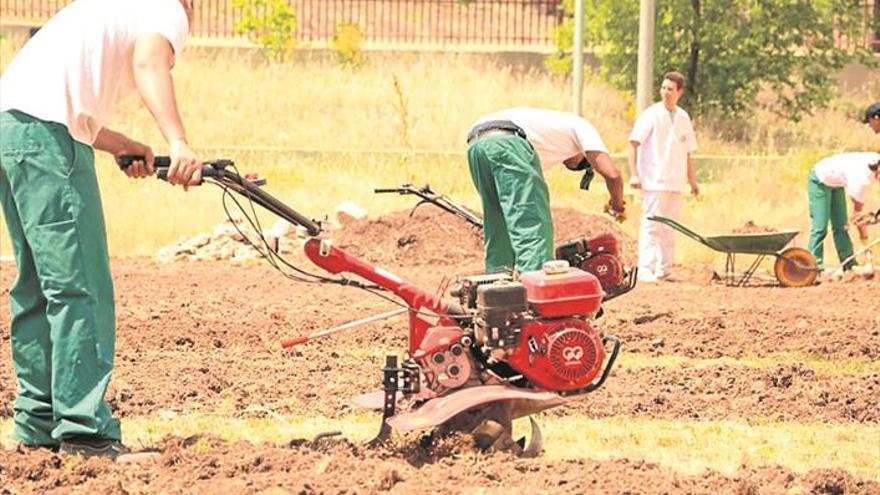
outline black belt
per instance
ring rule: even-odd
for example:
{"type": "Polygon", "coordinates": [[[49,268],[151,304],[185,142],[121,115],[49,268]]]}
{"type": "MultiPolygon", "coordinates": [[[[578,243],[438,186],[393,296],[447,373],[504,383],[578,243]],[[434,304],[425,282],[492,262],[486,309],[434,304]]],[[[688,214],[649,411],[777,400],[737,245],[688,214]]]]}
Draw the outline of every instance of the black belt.
{"type": "Polygon", "coordinates": [[[485,135],[494,132],[507,132],[527,140],[527,137],[525,131],[511,121],[507,120],[496,120],[494,121],[488,121],[477,125],[468,133],[467,140],[467,144],[470,145],[485,135]]]}

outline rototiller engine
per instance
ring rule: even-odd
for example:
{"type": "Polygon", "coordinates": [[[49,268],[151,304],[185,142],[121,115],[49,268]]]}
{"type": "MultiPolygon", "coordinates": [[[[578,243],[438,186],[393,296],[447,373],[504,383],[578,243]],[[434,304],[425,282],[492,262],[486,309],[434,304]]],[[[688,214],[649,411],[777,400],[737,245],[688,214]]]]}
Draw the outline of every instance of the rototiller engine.
{"type": "MultiPolygon", "coordinates": [[[[344,278],[325,278],[295,268],[297,273],[324,282],[354,286],[375,292],[383,289],[401,298],[409,317],[409,336],[406,356],[401,362],[396,355],[387,355],[383,375],[383,390],[355,397],[355,404],[383,412],[382,428],[375,441],[386,441],[392,429],[403,431],[432,428],[441,433],[460,431],[471,432],[480,447],[512,450],[529,457],[541,451],[541,435],[536,423],[532,421],[532,440],[528,446],[511,439],[512,421],[558,405],[599,388],[607,378],[622,344],[615,336],[601,334],[592,324],[601,313],[602,303],[609,299],[596,276],[561,260],[548,262],[542,270],[519,275],[504,273],[481,274],[461,277],[447,299],[422,289],[388,271],[365,262],[336,247],[331,239],[322,237],[320,224],[296,212],[260,188],[265,180],[239,176],[230,160],[205,163],[203,179],[244,197],[307,231],[304,252],[313,263],[333,274],[354,273],[375,286],[344,278]]],[[[278,260],[293,268],[261,237],[261,253],[278,269],[278,260]]],[[[289,347],[331,333],[326,331],[286,342],[289,347]]],[[[155,159],[158,167],[167,166],[167,156],[155,159]]],[[[159,177],[167,176],[167,168],[158,168],[159,177]]],[[[620,295],[632,289],[633,283],[615,294],[620,295]]],[[[131,157],[125,157],[119,164],[131,163],[131,157]]]]}
{"type": "MultiPolygon", "coordinates": [[[[555,247],[555,259],[567,261],[570,266],[577,267],[596,276],[603,290],[610,296],[625,292],[633,283],[637,274],[636,267],[625,270],[620,258],[619,242],[613,234],[604,233],[592,238],[577,238],[564,241],[555,247]]],[[[466,221],[477,229],[483,230],[482,218],[444,195],[433,191],[429,185],[417,187],[407,183],[399,187],[374,189],[374,193],[393,193],[416,196],[420,199],[411,211],[411,216],[421,204],[431,204],[466,221]]]]}

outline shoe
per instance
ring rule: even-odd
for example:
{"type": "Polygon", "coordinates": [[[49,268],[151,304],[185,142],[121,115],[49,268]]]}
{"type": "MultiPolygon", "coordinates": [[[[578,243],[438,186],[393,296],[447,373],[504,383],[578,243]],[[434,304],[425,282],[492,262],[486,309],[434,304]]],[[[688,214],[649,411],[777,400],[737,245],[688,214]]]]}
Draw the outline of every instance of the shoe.
{"type": "Polygon", "coordinates": [[[658,282],[658,277],[651,273],[644,271],[644,272],[640,270],[637,277],[638,282],[643,283],[654,283],[658,282]]]}
{"type": "Polygon", "coordinates": [[[131,450],[119,441],[95,436],[78,436],[62,441],[58,451],[65,454],[82,456],[86,458],[93,457],[103,457],[115,460],[122,455],[131,453],[131,450]]]}
{"type": "Polygon", "coordinates": [[[680,278],[675,275],[671,273],[666,273],[660,276],[659,275],[658,280],[666,282],[676,283],[682,281],[680,278]]]}
{"type": "Polygon", "coordinates": [[[41,449],[46,449],[56,454],[59,450],[59,445],[55,444],[30,444],[20,443],[16,445],[21,449],[27,451],[37,451],[41,449]]]}

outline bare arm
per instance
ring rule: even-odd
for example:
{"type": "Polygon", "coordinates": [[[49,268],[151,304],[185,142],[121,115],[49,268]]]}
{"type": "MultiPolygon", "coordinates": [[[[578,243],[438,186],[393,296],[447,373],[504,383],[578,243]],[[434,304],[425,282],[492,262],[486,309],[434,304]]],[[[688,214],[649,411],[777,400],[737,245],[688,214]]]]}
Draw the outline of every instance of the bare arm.
{"type": "Polygon", "coordinates": [[[604,152],[592,151],[586,151],[585,155],[588,161],[596,172],[603,176],[610,196],[609,204],[614,211],[621,213],[625,210],[625,202],[623,196],[623,181],[620,173],[608,154],[604,152]]]}
{"type": "Polygon", "coordinates": [[[690,185],[692,194],[697,197],[700,193],[699,185],[697,181],[694,167],[693,162],[693,158],[690,152],[687,156],[687,173],[688,181],[690,185]]]}
{"type": "Polygon", "coordinates": [[[135,42],[133,64],[136,86],[145,104],[152,114],[161,131],[169,144],[181,141],[186,143],[186,136],[182,121],[178,110],[171,72],[174,62],[174,53],[171,45],[163,36],[156,34],[149,34],[141,37],[135,42]]]}
{"type": "MultiPolygon", "coordinates": [[[[857,230],[859,234],[859,237],[862,242],[867,241],[869,237],[867,227],[865,224],[860,223],[856,223],[857,230]]],[[[853,198],[851,198],[853,205],[854,217],[863,210],[865,204],[853,198]]]]}
{"type": "Polygon", "coordinates": [[[638,155],[638,149],[641,144],[637,141],[630,141],[630,145],[628,157],[628,166],[630,174],[630,186],[635,189],[641,189],[641,184],[637,169],[638,155]]]}
{"type": "Polygon", "coordinates": [[[185,130],[179,112],[173,82],[170,71],[174,64],[174,53],[170,42],[159,34],[149,34],[141,37],[134,44],[133,67],[136,86],[145,104],[153,116],[170,147],[171,161],[168,177],[168,181],[173,184],[194,185],[201,181],[201,164],[187,143],[185,130]]]}

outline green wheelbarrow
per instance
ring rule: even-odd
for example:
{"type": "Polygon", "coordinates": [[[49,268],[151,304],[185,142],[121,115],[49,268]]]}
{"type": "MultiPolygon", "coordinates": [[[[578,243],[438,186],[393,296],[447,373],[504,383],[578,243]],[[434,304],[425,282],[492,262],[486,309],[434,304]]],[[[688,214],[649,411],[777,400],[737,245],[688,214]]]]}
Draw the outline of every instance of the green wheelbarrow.
{"type": "Polygon", "coordinates": [[[799,232],[795,230],[788,230],[770,233],[740,234],[713,236],[702,236],[674,220],[659,216],[652,216],[647,219],[661,223],[716,251],[726,253],[725,281],[727,285],[740,287],[748,283],[766,256],[775,256],[774,274],[779,283],[785,287],[800,287],[812,285],[818,276],[818,268],[815,257],[808,250],[798,247],[786,247],[799,232]],[[745,272],[738,276],[735,267],[736,254],[756,255],[757,257],[745,272]]]}

